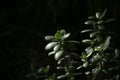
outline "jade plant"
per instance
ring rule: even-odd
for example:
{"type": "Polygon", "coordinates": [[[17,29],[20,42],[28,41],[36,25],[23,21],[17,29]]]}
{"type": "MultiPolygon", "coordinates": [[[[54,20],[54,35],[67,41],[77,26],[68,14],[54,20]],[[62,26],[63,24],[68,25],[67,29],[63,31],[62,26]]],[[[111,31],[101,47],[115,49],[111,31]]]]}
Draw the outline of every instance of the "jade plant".
{"type": "Polygon", "coordinates": [[[116,19],[106,19],[105,17],[107,10],[106,8],[103,12],[104,13],[98,12],[97,13],[96,11],[95,16],[90,16],[86,22],[85,20],[85,24],[87,27],[87,29],[81,31],[81,34],[87,33],[90,36],[86,39],[83,39],[81,42],[73,40],[70,40],[69,37],[71,33],[67,33],[65,29],[57,30],[57,32],[53,35],[45,36],[45,40],[49,42],[48,43],[45,47],[45,50],[51,51],[48,53],[48,57],[49,56],[53,55],[55,60],[57,64],[56,71],[57,69],[58,73],[55,73],[49,76],[48,74],[50,66],[49,67],[41,68],[40,69],[43,74],[44,74],[45,80],[77,80],[79,79],[75,77],[80,75],[85,74],[86,78],[87,79],[81,79],[81,78],[78,80],[120,80],[120,57],[119,53],[120,53],[118,49],[113,47],[111,41],[113,36],[111,31],[107,29],[106,25],[115,20],[116,19]],[[79,47],[77,47],[82,45],[85,45],[84,51],[80,53],[76,53],[76,50],[79,50],[79,47]],[[84,71],[82,70],[80,69],[84,69],[84,71]],[[59,72],[60,70],[60,74],[59,72]]]}

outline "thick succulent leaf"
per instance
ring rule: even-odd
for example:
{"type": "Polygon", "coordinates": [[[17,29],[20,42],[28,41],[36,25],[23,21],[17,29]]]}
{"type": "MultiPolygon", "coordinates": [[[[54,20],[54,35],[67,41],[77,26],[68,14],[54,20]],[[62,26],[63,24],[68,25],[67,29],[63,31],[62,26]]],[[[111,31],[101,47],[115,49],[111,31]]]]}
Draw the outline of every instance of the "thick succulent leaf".
{"type": "Polygon", "coordinates": [[[86,63],[83,63],[83,67],[88,67],[88,62],[84,62],[86,63]]]}
{"type": "Polygon", "coordinates": [[[97,24],[101,25],[102,24],[105,22],[103,20],[99,20],[98,22],[97,20],[97,24]]]}
{"type": "Polygon", "coordinates": [[[58,44],[56,45],[55,45],[53,49],[55,53],[56,52],[59,51],[61,47],[61,46],[62,45],[58,44]]]}
{"type": "Polygon", "coordinates": [[[110,43],[111,36],[108,36],[104,44],[103,45],[103,50],[106,50],[108,47],[110,43]]]}
{"type": "Polygon", "coordinates": [[[92,64],[95,64],[103,58],[98,54],[96,54],[92,59],[92,64]]]}
{"type": "Polygon", "coordinates": [[[87,54],[84,52],[82,52],[81,57],[81,61],[86,62],[87,58],[87,54]]]}
{"type": "Polygon", "coordinates": [[[113,18],[111,19],[109,19],[104,22],[108,23],[116,20],[113,18]]]}
{"type": "Polygon", "coordinates": [[[64,51],[65,50],[59,50],[61,51],[56,52],[55,56],[55,60],[59,60],[62,55],[63,55],[64,51]]]}
{"type": "Polygon", "coordinates": [[[66,33],[65,35],[61,36],[61,39],[67,39],[70,35],[70,33],[66,33]]]}
{"type": "Polygon", "coordinates": [[[48,43],[45,47],[45,51],[46,50],[52,49],[56,44],[57,46],[57,42],[52,42],[48,43]]]}
{"type": "Polygon", "coordinates": [[[114,54],[115,52],[115,57],[118,58],[120,54],[118,50],[119,49],[115,49],[114,54]]]}
{"type": "Polygon", "coordinates": [[[91,32],[95,30],[92,29],[88,29],[86,30],[82,30],[81,33],[91,32]]]}
{"type": "Polygon", "coordinates": [[[61,75],[57,77],[57,79],[61,79],[67,77],[67,75],[61,75]]]}
{"type": "Polygon", "coordinates": [[[102,14],[99,19],[102,19],[106,14],[107,10],[106,8],[102,14]]]}
{"type": "Polygon", "coordinates": [[[51,41],[55,40],[55,37],[53,36],[45,36],[45,40],[49,41],[53,40],[51,41]]]}
{"type": "Polygon", "coordinates": [[[87,57],[91,56],[93,52],[93,48],[89,47],[85,49],[87,56],[87,57]]]}
{"type": "Polygon", "coordinates": [[[87,43],[94,42],[90,39],[86,39],[82,40],[83,43],[87,43]]]}
{"type": "Polygon", "coordinates": [[[92,72],[95,76],[99,74],[101,70],[100,68],[94,68],[96,69],[92,69],[92,72]]]}
{"type": "Polygon", "coordinates": [[[60,64],[64,62],[65,60],[65,58],[62,58],[58,60],[57,64],[60,64]]]}
{"type": "Polygon", "coordinates": [[[60,39],[61,37],[61,35],[59,31],[57,31],[55,35],[55,36],[56,39],[60,39]]]}
{"type": "Polygon", "coordinates": [[[57,69],[64,69],[64,67],[60,66],[58,66],[57,69]]]}
{"type": "Polygon", "coordinates": [[[101,15],[101,13],[99,12],[96,13],[96,18],[98,18],[99,19],[101,15]]]}
{"type": "Polygon", "coordinates": [[[53,54],[55,54],[55,52],[53,51],[51,52],[49,52],[48,55],[49,56],[53,54]]]}
{"type": "Polygon", "coordinates": [[[97,35],[99,33],[97,32],[93,32],[91,33],[90,34],[90,38],[91,38],[97,35]]]}
{"type": "Polygon", "coordinates": [[[85,22],[86,25],[90,25],[96,23],[96,21],[90,20],[85,22]]]}
{"type": "Polygon", "coordinates": [[[71,40],[68,40],[64,42],[70,43],[73,43],[80,44],[80,42],[71,40]]]}
{"type": "Polygon", "coordinates": [[[89,16],[88,19],[96,19],[96,17],[94,16],[89,16]]]}
{"type": "Polygon", "coordinates": [[[62,36],[66,34],[66,32],[63,28],[62,30],[61,28],[60,33],[62,36]]]}

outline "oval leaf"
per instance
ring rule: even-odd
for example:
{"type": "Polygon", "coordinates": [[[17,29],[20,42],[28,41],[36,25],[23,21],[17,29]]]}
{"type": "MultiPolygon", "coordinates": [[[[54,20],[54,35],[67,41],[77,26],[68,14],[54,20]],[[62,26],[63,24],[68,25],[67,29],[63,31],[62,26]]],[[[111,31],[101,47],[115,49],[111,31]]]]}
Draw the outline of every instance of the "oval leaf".
{"type": "Polygon", "coordinates": [[[90,21],[86,21],[85,24],[88,25],[95,23],[97,21],[88,20],[90,21]]]}
{"type": "Polygon", "coordinates": [[[96,18],[98,18],[99,19],[101,15],[101,13],[99,12],[96,13],[96,18]]]}
{"type": "Polygon", "coordinates": [[[82,30],[81,33],[90,32],[94,30],[92,29],[88,29],[86,30],[82,30]]]}
{"type": "Polygon", "coordinates": [[[68,33],[64,35],[60,38],[63,39],[67,39],[70,35],[70,33],[68,33]]]}
{"type": "Polygon", "coordinates": [[[48,50],[53,48],[57,43],[58,42],[51,42],[49,43],[45,46],[45,50],[48,50]]]}
{"type": "Polygon", "coordinates": [[[53,51],[49,53],[48,56],[53,55],[51,54],[55,54],[55,52],[53,51]]]}
{"type": "Polygon", "coordinates": [[[55,41],[55,37],[53,36],[45,36],[45,40],[49,41],[54,39],[55,41]]]}
{"type": "Polygon", "coordinates": [[[108,47],[109,46],[111,37],[109,36],[108,36],[104,44],[103,45],[103,50],[106,50],[108,47]]]}
{"type": "Polygon", "coordinates": [[[59,51],[61,47],[60,44],[56,44],[58,45],[55,45],[53,51],[54,49],[54,53],[55,52],[59,51]]]}
{"type": "Polygon", "coordinates": [[[56,52],[55,56],[55,60],[61,59],[60,58],[62,55],[64,51],[63,50],[59,50],[61,51],[56,52]]]}

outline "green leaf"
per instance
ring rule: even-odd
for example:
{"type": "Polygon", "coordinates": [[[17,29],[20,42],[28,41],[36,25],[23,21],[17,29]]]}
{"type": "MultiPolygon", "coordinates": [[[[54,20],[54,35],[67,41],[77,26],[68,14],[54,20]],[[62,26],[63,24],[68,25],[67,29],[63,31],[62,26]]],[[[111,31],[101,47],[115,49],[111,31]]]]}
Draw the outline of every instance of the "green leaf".
{"type": "Polygon", "coordinates": [[[92,69],[92,72],[95,76],[99,74],[101,70],[100,68],[94,68],[96,69],[92,69]]]}
{"type": "Polygon", "coordinates": [[[83,43],[87,43],[94,42],[90,39],[86,39],[82,40],[83,43]]]}
{"type": "Polygon", "coordinates": [[[89,16],[88,19],[96,19],[96,17],[94,16],[89,16]]]}
{"type": "Polygon", "coordinates": [[[103,58],[98,54],[96,54],[92,59],[92,64],[95,64],[103,58]]]}
{"type": "Polygon", "coordinates": [[[107,10],[106,8],[102,14],[99,19],[102,19],[105,15],[107,11],[107,10]]]}
{"type": "Polygon", "coordinates": [[[96,21],[90,20],[85,22],[86,25],[90,25],[94,23],[96,23],[96,21]]]}
{"type": "Polygon", "coordinates": [[[66,33],[67,32],[63,29],[61,29],[60,32],[61,36],[65,35],[66,33]]]}
{"type": "Polygon", "coordinates": [[[108,36],[104,44],[103,45],[103,50],[106,50],[108,47],[110,43],[111,36],[108,36]]]}
{"type": "Polygon", "coordinates": [[[65,35],[61,36],[61,39],[67,39],[70,35],[70,33],[66,33],[65,35]]]}
{"type": "Polygon", "coordinates": [[[83,63],[83,67],[88,67],[88,62],[84,62],[86,63],[83,63]]]}
{"type": "Polygon", "coordinates": [[[61,59],[59,58],[63,55],[64,51],[65,50],[61,50],[57,52],[56,52],[55,56],[55,60],[61,59]]]}
{"type": "Polygon", "coordinates": [[[101,13],[99,12],[96,13],[96,18],[98,18],[99,19],[101,15],[101,13]]]}
{"type": "Polygon", "coordinates": [[[57,31],[55,35],[55,36],[56,39],[60,39],[61,37],[61,35],[59,31],[57,31]]]}
{"type": "Polygon", "coordinates": [[[55,37],[53,36],[45,36],[45,40],[50,41],[51,40],[55,40],[55,37]]]}
{"type": "Polygon", "coordinates": [[[49,52],[48,55],[49,56],[53,54],[55,54],[55,52],[53,51],[51,52],[49,52]]]}
{"type": "Polygon", "coordinates": [[[99,20],[98,22],[97,20],[97,24],[101,25],[102,24],[105,22],[103,20],[99,20]]]}
{"type": "Polygon", "coordinates": [[[113,18],[111,19],[109,19],[104,22],[108,23],[116,20],[113,18]]]}
{"type": "Polygon", "coordinates": [[[87,54],[83,52],[82,53],[81,58],[84,59],[88,58],[87,57],[87,54]]]}
{"type": "Polygon", "coordinates": [[[88,29],[86,30],[82,30],[81,33],[90,32],[94,30],[92,29],[88,29]]]}
{"type": "Polygon", "coordinates": [[[45,51],[46,50],[52,49],[56,44],[57,46],[57,42],[52,42],[48,43],[45,47],[45,51]]]}
{"type": "Polygon", "coordinates": [[[68,40],[64,42],[70,43],[73,43],[80,44],[80,42],[71,40],[68,40]]]}
{"type": "Polygon", "coordinates": [[[67,77],[67,75],[61,75],[57,77],[57,79],[61,79],[67,77]]]}
{"type": "Polygon", "coordinates": [[[98,34],[98,32],[94,32],[90,33],[90,38],[91,38],[98,34]]]}
{"type": "Polygon", "coordinates": [[[55,53],[56,52],[59,51],[61,47],[61,46],[62,45],[58,44],[56,45],[55,45],[53,49],[55,53]]]}
{"type": "Polygon", "coordinates": [[[57,64],[60,64],[65,61],[65,58],[62,58],[58,60],[57,64]]]}
{"type": "Polygon", "coordinates": [[[93,52],[93,48],[89,47],[85,49],[87,56],[85,57],[87,57],[91,56],[93,52]]]}
{"type": "Polygon", "coordinates": [[[118,58],[120,54],[119,53],[118,49],[115,49],[114,54],[115,52],[115,57],[118,58]]]}
{"type": "Polygon", "coordinates": [[[64,67],[58,66],[57,69],[64,69],[64,67]]]}

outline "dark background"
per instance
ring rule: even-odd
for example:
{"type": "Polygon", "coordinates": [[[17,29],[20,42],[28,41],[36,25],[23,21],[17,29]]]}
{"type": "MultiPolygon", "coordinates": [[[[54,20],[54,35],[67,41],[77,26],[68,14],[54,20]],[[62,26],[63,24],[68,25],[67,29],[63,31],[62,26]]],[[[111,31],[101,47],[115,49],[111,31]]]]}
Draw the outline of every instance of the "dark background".
{"type": "Polygon", "coordinates": [[[30,73],[31,71],[31,67],[36,68],[49,64],[54,66],[54,60],[50,59],[50,57],[47,57],[47,53],[44,49],[46,42],[43,37],[46,35],[54,34],[58,28],[59,29],[63,28],[65,29],[69,32],[73,32],[71,38],[77,40],[81,40],[83,36],[80,36],[80,32],[82,28],[83,30],[84,21],[86,21],[88,16],[96,14],[94,13],[99,10],[104,11],[105,8],[107,8],[107,12],[108,11],[106,16],[109,18],[116,18],[116,20],[113,26],[113,24],[110,25],[115,33],[115,43],[114,43],[119,49],[119,40],[120,40],[119,36],[120,16],[120,3],[116,0],[13,0],[0,0],[0,67],[1,79],[14,80],[25,80],[29,79],[25,77],[25,75],[30,73]]]}

